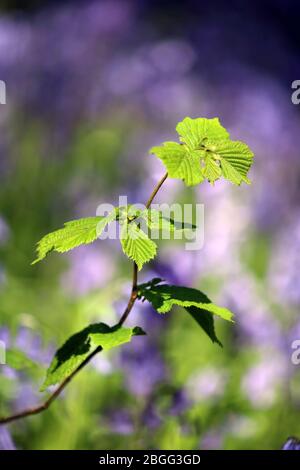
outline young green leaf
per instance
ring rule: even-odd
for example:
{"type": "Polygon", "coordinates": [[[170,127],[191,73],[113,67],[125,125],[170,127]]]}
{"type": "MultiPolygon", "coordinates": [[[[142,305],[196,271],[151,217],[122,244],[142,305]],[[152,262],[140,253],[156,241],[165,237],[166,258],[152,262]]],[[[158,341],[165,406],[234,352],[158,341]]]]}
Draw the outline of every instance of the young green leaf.
{"type": "Polygon", "coordinates": [[[169,177],[184,180],[186,185],[191,186],[204,182],[204,177],[200,165],[199,153],[196,151],[191,149],[185,145],[183,145],[173,142],[165,142],[162,146],[158,146],[150,148],[150,153],[155,155],[162,160],[166,167],[169,177]]]}
{"type": "Polygon", "coordinates": [[[147,283],[139,286],[139,297],[148,300],[159,313],[168,313],[175,304],[184,307],[196,307],[209,312],[222,318],[228,321],[232,321],[233,314],[226,308],[218,306],[211,302],[209,298],[203,293],[197,289],[179,286],[163,284],[155,284],[147,283]]]}
{"type": "Polygon", "coordinates": [[[180,137],[180,141],[186,144],[189,148],[194,150],[198,149],[202,144],[204,139],[219,140],[224,140],[229,138],[229,134],[227,130],[221,125],[218,118],[206,119],[208,118],[198,118],[194,119],[187,117],[180,122],[176,125],[176,130],[180,137]]]}
{"type": "Polygon", "coordinates": [[[118,221],[121,227],[121,243],[124,253],[138,265],[139,271],[144,264],[154,258],[156,254],[157,248],[156,243],[150,238],[158,238],[158,232],[163,232],[164,236],[173,234],[177,231],[183,231],[196,229],[195,225],[182,221],[176,221],[169,217],[164,216],[163,212],[152,208],[142,210],[133,205],[119,207],[118,221]]]}
{"type": "Polygon", "coordinates": [[[214,156],[212,153],[208,152],[207,153],[203,153],[203,168],[202,166],[203,175],[209,182],[213,184],[217,179],[219,179],[222,174],[222,170],[221,170],[219,162],[216,161],[214,156]]]}
{"type": "Polygon", "coordinates": [[[142,268],[143,264],[149,261],[154,258],[156,254],[157,248],[156,244],[141,230],[135,222],[127,223],[123,222],[121,229],[121,242],[122,248],[125,254],[137,264],[139,270],[143,269],[142,268]]]}
{"type": "Polygon", "coordinates": [[[32,264],[34,264],[44,259],[49,252],[54,251],[61,253],[68,251],[83,244],[88,244],[96,240],[101,235],[107,224],[116,219],[117,214],[117,210],[113,210],[108,216],[104,217],[99,216],[80,219],[68,222],[65,223],[63,228],[50,233],[43,237],[37,244],[37,252],[38,256],[36,260],[34,260],[32,264]]]}
{"type": "Polygon", "coordinates": [[[251,181],[247,178],[247,174],[253,162],[253,154],[249,148],[244,142],[225,140],[224,141],[212,142],[208,141],[206,145],[209,146],[214,146],[214,150],[211,154],[211,159],[214,159],[215,163],[219,163],[221,172],[224,178],[236,185],[240,185],[244,181],[247,185],[251,181]]]}
{"type": "Polygon", "coordinates": [[[249,180],[247,174],[252,164],[253,158],[253,154],[247,145],[241,142],[229,140],[229,134],[221,124],[217,118],[210,119],[202,118],[192,119],[188,117],[177,125],[176,129],[178,133],[181,144],[174,142],[166,142],[161,146],[153,147],[150,151],[163,161],[171,178],[176,178],[184,180],[185,184],[189,186],[195,185],[201,183],[206,179],[212,184],[222,176],[234,184],[238,185],[244,182],[249,184],[249,180]]]}
{"type": "Polygon", "coordinates": [[[140,213],[139,219],[144,219],[150,231],[153,230],[157,230],[169,233],[169,234],[173,233],[177,231],[194,230],[197,228],[196,225],[182,221],[178,221],[166,216],[165,216],[163,212],[155,209],[150,208],[140,213]]]}
{"type": "Polygon", "coordinates": [[[103,323],[99,323],[90,325],[81,331],[71,336],[66,342],[56,353],[47,372],[45,380],[40,391],[44,391],[48,386],[58,384],[71,375],[90,354],[100,346],[104,351],[125,343],[130,342],[133,336],[146,334],[140,327],[130,328],[126,328],[119,326],[110,327],[103,323]]]}

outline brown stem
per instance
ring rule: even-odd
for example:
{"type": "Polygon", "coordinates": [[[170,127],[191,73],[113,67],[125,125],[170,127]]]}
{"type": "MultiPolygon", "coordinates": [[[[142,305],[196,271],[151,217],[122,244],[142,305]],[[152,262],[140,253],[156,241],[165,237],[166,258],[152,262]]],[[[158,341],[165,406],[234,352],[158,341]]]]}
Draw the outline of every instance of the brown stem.
{"type": "Polygon", "coordinates": [[[32,415],[38,414],[45,410],[49,408],[53,401],[58,397],[68,384],[81,369],[85,367],[96,354],[102,350],[102,348],[98,347],[62,382],[59,386],[49,397],[44,403],[34,408],[30,408],[5,418],[0,418],[0,426],[32,415]]]}
{"type": "MultiPolygon", "coordinates": [[[[122,325],[126,320],[132,309],[137,298],[137,294],[138,272],[138,268],[136,263],[134,261],[133,266],[133,271],[132,288],[130,297],[126,308],[124,312],[119,321],[118,325],[122,325]]],[[[166,173],[158,183],[152,192],[146,204],[146,208],[148,209],[151,205],[156,195],[160,189],[167,178],[168,177],[168,173],[166,173]]]]}
{"type": "Polygon", "coordinates": [[[163,184],[167,178],[168,177],[168,173],[166,173],[162,178],[154,189],[149,198],[146,204],[146,208],[148,209],[152,203],[153,200],[163,184]]]}
{"type": "MultiPolygon", "coordinates": [[[[88,355],[84,361],[62,382],[43,404],[32,408],[27,409],[15,414],[4,418],[0,418],[0,425],[2,425],[30,416],[38,414],[48,409],[52,403],[56,400],[65,388],[77,374],[82,369],[91,361],[94,356],[100,352],[103,348],[98,347],[88,355]]],[[[138,267],[134,261],[133,265],[132,288],[130,297],[126,308],[117,325],[121,326],[126,320],[132,309],[137,298],[138,272],[138,267]]],[[[167,172],[154,189],[147,202],[145,207],[149,208],[153,200],[168,176],[167,172]]]]}
{"type": "Polygon", "coordinates": [[[126,320],[132,309],[137,298],[137,290],[138,272],[138,268],[136,263],[134,261],[133,266],[133,271],[132,288],[130,297],[126,308],[118,323],[121,326],[126,320]]]}

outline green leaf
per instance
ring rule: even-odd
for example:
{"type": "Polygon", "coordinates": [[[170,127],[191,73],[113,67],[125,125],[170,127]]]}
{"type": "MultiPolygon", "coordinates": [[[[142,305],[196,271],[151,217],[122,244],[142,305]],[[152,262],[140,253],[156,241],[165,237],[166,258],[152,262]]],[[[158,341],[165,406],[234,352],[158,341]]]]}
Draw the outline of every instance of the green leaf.
{"type": "Polygon", "coordinates": [[[247,174],[253,162],[253,153],[245,143],[237,141],[225,140],[227,141],[208,142],[208,145],[215,144],[215,149],[213,155],[216,162],[219,162],[221,171],[224,178],[230,181],[235,185],[239,185],[243,182],[250,185],[250,181],[247,177],[247,174]]]}
{"type": "Polygon", "coordinates": [[[182,221],[176,221],[169,217],[164,216],[163,212],[152,208],[146,209],[141,209],[134,205],[119,207],[118,220],[121,227],[121,243],[124,253],[138,265],[139,271],[144,264],[154,258],[157,251],[157,247],[155,243],[151,238],[158,238],[158,232],[164,232],[164,239],[167,233],[170,237],[177,231],[183,231],[196,229],[195,225],[182,221]]]}
{"type": "Polygon", "coordinates": [[[139,299],[146,300],[150,302],[154,308],[160,313],[167,313],[175,305],[182,306],[195,320],[198,324],[209,337],[213,343],[216,343],[222,346],[222,344],[216,336],[214,325],[214,315],[219,316],[228,321],[232,321],[233,314],[227,309],[216,305],[211,302],[205,294],[195,289],[185,287],[163,284],[161,278],[155,278],[149,282],[138,286],[138,295],[139,299]]]}
{"type": "Polygon", "coordinates": [[[146,333],[139,327],[131,328],[126,328],[119,326],[110,327],[103,323],[99,323],[91,325],[70,337],[66,342],[56,353],[47,372],[45,381],[40,390],[44,391],[48,386],[60,383],[74,372],[93,351],[100,347],[104,350],[108,350],[112,348],[131,341],[132,337],[136,335],[142,335],[146,333]]]}
{"type": "Polygon", "coordinates": [[[173,233],[177,231],[191,230],[195,230],[197,228],[196,225],[188,223],[184,221],[177,221],[171,218],[165,216],[162,211],[150,208],[150,209],[144,211],[140,213],[139,219],[141,218],[145,220],[148,227],[150,231],[153,230],[158,230],[170,233],[173,233]]]}
{"type": "Polygon", "coordinates": [[[189,147],[173,142],[165,142],[162,146],[158,146],[150,148],[150,153],[155,155],[162,160],[166,167],[169,177],[174,178],[185,180],[186,185],[190,186],[198,184],[204,181],[204,177],[200,165],[200,157],[198,152],[190,149],[189,147]]]}
{"type": "Polygon", "coordinates": [[[141,230],[135,222],[129,223],[123,223],[121,229],[121,242],[122,248],[125,254],[137,264],[139,270],[141,270],[144,263],[149,261],[154,258],[156,254],[157,248],[156,244],[141,230]]]}
{"type": "Polygon", "coordinates": [[[149,151],[162,160],[166,167],[170,177],[182,179],[186,185],[191,186],[201,183],[206,179],[212,184],[222,176],[234,184],[238,185],[244,182],[249,184],[249,180],[247,174],[253,162],[253,153],[245,143],[236,141],[229,140],[229,134],[221,124],[217,118],[210,119],[202,118],[192,119],[188,117],[177,125],[176,129],[178,133],[181,144],[174,142],[166,142],[161,146],[154,147],[149,151]]]}
{"type": "Polygon", "coordinates": [[[108,216],[104,217],[99,216],[80,219],[68,222],[65,223],[63,228],[50,233],[43,237],[37,244],[37,250],[38,258],[31,264],[34,264],[44,259],[49,252],[54,251],[61,253],[68,251],[83,244],[88,244],[96,240],[101,235],[107,224],[116,219],[117,214],[117,210],[113,210],[108,216]]]}
{"type": "Polygon", "coordinates": [[[219,179],[222,174],[222,170],[221,170],[219,162],[217,162],[212,154],[208,153],[204,154],[203,173],[204,177],[211,183],[213,183],[218,179],[219,179]]]}
{"type": "Polygon", "coordinates": [[[177,124],[176,129],[180,137],[180,141],[186,144],[189,148],[194,150],[198,149],[202,144],[204,139],[219,140],[223,140],[229,138],[229,134],[225,128],[220,124],[219,118],[206,119],[208,118],[198,118],[194,119],[187,117],[177,124]]]}
{"type": "Polygon", "coordinates": [[[206,311],[200,308],[198,308],[193,306],[191,307],[186,307],[185,309],[194,319],[203,330],[206,333],[213,343],[219,344],[222,348],[222,344],[219,340],[216,335],[214,324],[214,318],[211,312],[206,311]]]}
{"type": "Polygon", "coordinates": [[[164,284],[159,284],[147,283],[139,286],[139,297],[148,300],[159,313],[165,313],[169,312],[173,305],[178,305],[184,307],[197,307],[220,317],[228,321],[232,321],[233,314],[226,308],[218,306],[211,302],[209,298],[203,293],[197,289],[179,286],[164,284]]]}

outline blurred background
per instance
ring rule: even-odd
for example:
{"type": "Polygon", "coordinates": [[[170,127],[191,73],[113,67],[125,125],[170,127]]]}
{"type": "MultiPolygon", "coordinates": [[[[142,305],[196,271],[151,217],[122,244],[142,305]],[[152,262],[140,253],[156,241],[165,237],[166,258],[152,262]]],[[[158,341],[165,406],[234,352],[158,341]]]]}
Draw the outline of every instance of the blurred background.
{"type": "Polygon", "coordinates": [[[142,326],[149,334],[113,352],[99,355],[47,412],[0,429],[0,449],[279,449],[289,435],[300,435],[300,367],[291,362],[293,340],[300,339],[300,212],[299,107],[291,103],[291,82],[299,78],[299,2],[282,0],[245,2],[153,1],[7,1],[0,1],[0,79],[6,81],[6,104],[0,106],[0,339],[29,357],[28,363],[16,361],[16,369],[0,365],[0,412],[1,416],[39,403],[46,397],[38,391],[53,352],[68,336],[92,322],[115,323],[124,308],[130,288],[131,267],[115,242],[98,242],[61,256],[55,254],[33,268],[35,243],[48,232],[77,217],[94,215],[100,202],[118,203],[118,195],[128,194],[129,202],[144,202],[165,170],[159,160],[147,154],[150,147],[176,138],[175,124],[186,116],[219,117],[234,139],[245,141],[257,155],[251,172],[252,186],[235,187],[225,182],[186,189],[180,181],[168,180],[156,201],[196,202],[205,204],[205,248],[190,253],[174,242],[160,245],[159,258],[145,267],[140,279],[158,276],[174,283],[198,287],[214,300],[235,312],[236,322],[233,326],[217,320],[216,329],[224,347],[213,345],[181,308],[162,317],[144,304],[137,305],[127,324],[142,326]]]}

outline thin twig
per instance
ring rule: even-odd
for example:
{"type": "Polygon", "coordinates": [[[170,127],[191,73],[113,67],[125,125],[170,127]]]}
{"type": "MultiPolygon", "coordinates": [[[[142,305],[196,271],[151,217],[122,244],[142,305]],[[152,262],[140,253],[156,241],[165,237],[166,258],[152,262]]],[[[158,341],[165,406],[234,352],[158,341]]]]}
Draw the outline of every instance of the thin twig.
{"type": "Polygon", "coordinates": [[[166,173],[154,189],[149,198],[146,204],[146,208],[148,209],[152,203],[153,200],[163,184],[167,178],[168,177],[168,173],[166,173]]]}
{"type": "Polygon", "coordinates": [[[138,272],[138,268],[136,263],[134,261],[133,266],[133,271],[132,288],[130,297],[126,308],[118,323],[119,326],[123,325],[131,311],[137,298],[137,290],[138,272]]]}
{"type": "MultiPolygon", "coordinates": [[[[126,320],[132,309],[137,298],[137,294],[138,272],[138,267],[136,263],[134,261],[133,266],[133,270],[132,289],[128,304],[124,312],[119,321],[118,325],[122,325],[126,320]]],[[[148,209],[151,205],[156,195],[160,189],[167,178],[168,177],[168,173],[166,173],[158,183],[152,192],[146,204],[146,208],[148,209]]]]}
{"type": "MultiPolygon", "coordinates": [[[[0,426],[30,416],[38,414],[48,409],[53,402],[57,399],[65,388],[77,374],[80,370],[84,368],[93,358],[97,354],[102,350],[102,347],[98,347],[93,351],[92,351],[78,367],[64,380],[48,398],[44,403],[33,408],[29,408],[13,415],[4,418],[0,418],[0,426]]],[[[135,262],[133,264],[132,289],[127,306],[117,325],[120,326],[125,322],[132,309],[137,298],[138,272],[138,268],[135,262]]],[[[149,208],[153,200],[168,176],[167,172],[154,189],[147,202],[145,207],[149,208]]]]}
{"type": "Polygon", "coordinates": [[[5,418],[0,418],[0,425],[6,424],[32,415],[38,414],[45,410],[49,408],[52,403],[62,392],[68,384],[81,369],[85,367],[96,354],[102,350],[102,347],[98,347],[63,381],[60,385],[49,397],[44,403],[36,407],[27,409],[25,410],[5,418]]]}

